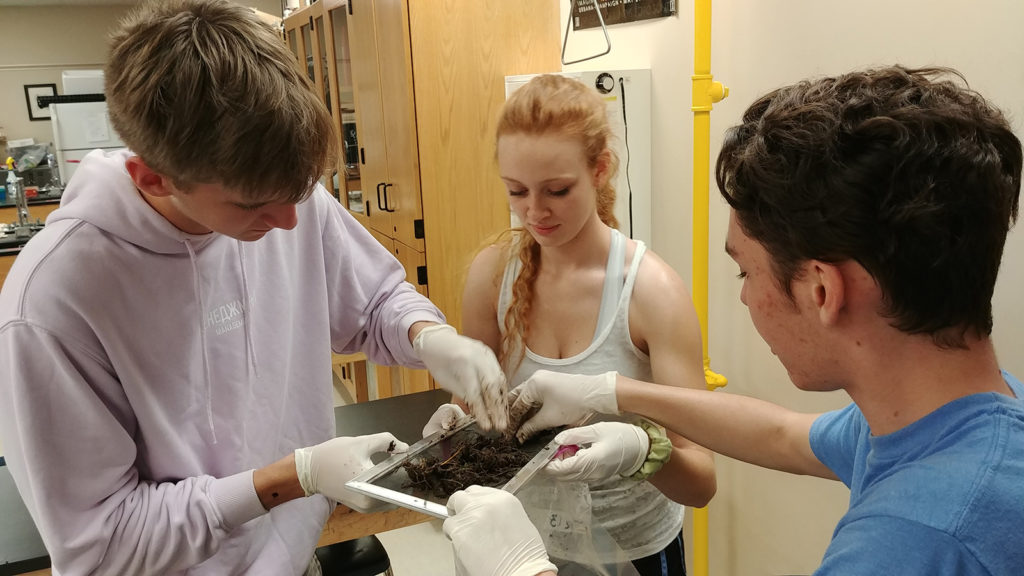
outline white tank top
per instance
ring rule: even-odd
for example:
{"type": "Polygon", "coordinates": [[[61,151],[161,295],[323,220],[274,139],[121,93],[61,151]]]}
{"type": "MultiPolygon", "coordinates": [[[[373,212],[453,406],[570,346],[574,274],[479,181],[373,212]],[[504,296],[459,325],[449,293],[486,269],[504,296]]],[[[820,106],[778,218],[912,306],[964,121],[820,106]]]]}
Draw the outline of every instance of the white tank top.
{"type": "MultiPolygon", "coordinates": [[[[628,310],[639,265],[647,248],[639,241],[631,264],[624,278],[626,242],[621,233],[612,228],[611,245],[595,335],[587,349],[571,357],[562,359],[549,358],[536,354],[527,348],[520,366],[508,379],[511,388],[518,386],[538,369],[575,374],[600,374],[612,370],[629,377],[649,382],[653,379],[649,356],[634,345],[629,333],[628,310]]],[[[660,551],[680,533],[683,521],[683,506],[670,500],[649,482],[625,478],[590,486],[594,517],[611,535],[630,560],[636,560],[660,551]]],[[[504,335],[504,317],[510,305],[513,284],[522,266],[518,258],[514,257],[505,267],[497,309],[499,326],[504,335]]],[[[611,419],[634,422],[638,418],[628,413],[611,419]]],[[[514,349],[511,354],[518,355],[518,349],[514,349]]]]}

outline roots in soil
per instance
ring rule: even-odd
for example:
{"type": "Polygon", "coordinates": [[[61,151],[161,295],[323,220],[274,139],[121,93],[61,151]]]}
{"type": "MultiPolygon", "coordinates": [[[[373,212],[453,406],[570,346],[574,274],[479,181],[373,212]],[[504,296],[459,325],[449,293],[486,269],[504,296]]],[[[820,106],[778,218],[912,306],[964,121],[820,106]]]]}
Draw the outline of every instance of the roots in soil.
{"type": "Polygon", "coordinates": [[[426,456],[403,464],[410,480],[406,487],[412,487],[442,498],[447,498],[456,491],[475,485],[498,487],[504,484],[533,457],[520,446],[514,437],[487,437],[474,434],[453,447],[452,453],[445,461],[433,456],[426,456]]]}

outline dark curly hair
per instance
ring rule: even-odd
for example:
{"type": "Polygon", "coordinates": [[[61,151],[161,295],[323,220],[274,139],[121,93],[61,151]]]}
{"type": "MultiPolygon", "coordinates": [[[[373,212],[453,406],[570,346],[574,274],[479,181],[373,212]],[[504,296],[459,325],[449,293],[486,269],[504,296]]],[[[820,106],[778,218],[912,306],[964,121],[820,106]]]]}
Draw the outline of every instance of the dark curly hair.
{"type": "Polygon", "coordinates": [[[771,256],[774,275],[782,289],[792,298],[791,285],[803,262],[812,259],[833,263],[854,259],[873,276],[885,297],[885,315],[905,334],[929,334],[939,347],[963,348],[968,331],[985,338],[992,330],[991,300],[1006,237],[1018,214],[1023,148],[1002,113],[970,88],[958,72],[944,68],[912,69],[894,66],[797,83],[766,94],[747,109],[741,124],[729,130],[716,164],[717,184],[745,233],[763,245],[771,256]]]}

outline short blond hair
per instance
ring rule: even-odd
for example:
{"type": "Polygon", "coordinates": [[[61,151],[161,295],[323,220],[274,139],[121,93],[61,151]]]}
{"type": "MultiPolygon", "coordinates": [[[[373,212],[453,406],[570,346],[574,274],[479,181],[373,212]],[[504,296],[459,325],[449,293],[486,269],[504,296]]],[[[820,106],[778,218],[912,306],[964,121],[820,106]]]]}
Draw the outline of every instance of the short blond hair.
{"type": "Polygon", "coordinates": [[[308,79],[296,69],[294,57],[278,34],[256,16],[252,10],[225,0],[151,0],[128,15],[111,35],[105,88],[112,124],[124,142],[154,170],[171,178],[175,185],[187,191],[196,183],[215,183],[237,191],[248,200],[299,202],[310,194],[317,180],[335,163],[337,142],[334,125],[329,113],[308,79]]]}

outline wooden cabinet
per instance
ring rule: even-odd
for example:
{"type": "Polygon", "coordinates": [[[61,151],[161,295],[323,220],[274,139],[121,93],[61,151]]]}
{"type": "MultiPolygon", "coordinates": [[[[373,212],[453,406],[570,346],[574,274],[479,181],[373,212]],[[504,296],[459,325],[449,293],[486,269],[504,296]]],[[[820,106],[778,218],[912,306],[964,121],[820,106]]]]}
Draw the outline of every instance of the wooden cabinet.
{"type": "MultiPolygon", "coordinates": [[[[377,397],[382,398],[400,394],[424,391],[435,388],[427,370],[416,370],[405,368],[376,366],[377,397]]],[[[428,296],[425,276],[426,266],[425,258],[423,253],[409,248],[397,241],[370,228],[370,233],[384,246],[390,251],[403,266],[406,272],[406,280],[416,288],[423,296],[428,296]]]]}
{"type": "Polygon", "coordinates": [[[16,255],[0,255],[0,287],[2,287],[5,280],[14,262],[16,255]]]}
{"type": "Polygon", "coordinates": [[[350,41],[361,168],[361,179],[366,188],[363,193],[368,225],[417,251],[424,251],[418,151],[416,137],[416,122],[410,47],[408,4],[406,0],[354,0],[349,21],[350,41]]]}
{"type": "MultiPolygon", "coordinates": [[[[338,79],[334,77],[335,69],[330,63],[329,56],[335,43],[333,35],[334,28],[325,23],[326,14],[325,3],[321,1],[310,5],[286,18],[282,22],[285,39],[291,51],[296,57],[296,66],[310,81],[331,113],[336,129],[340,134],[342,113],[339,108],[338,79]]],[[[322,177],[321,182],[341,202],[345,196],[345,186],[346,180],[343,173],[339,175],[339,170],[335,167],[322,177]]]]}
{"type": "Polygon", "coordinates": [[[461,327],[461,294],[467,266],[486,240],[509,226],[508,201],[495,164],[493,135],[498,112],[505,99],[504,77],[508,75],[559,71],[559,3],[546,0],[322,0],[302,7],[284,20],[286,40],[296,56],[296,64],[309,76],[331,110],[341,134],[337,195],[355,217],[402,261],[418,289],[432,299],[457,329],[461,327]]]}

